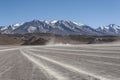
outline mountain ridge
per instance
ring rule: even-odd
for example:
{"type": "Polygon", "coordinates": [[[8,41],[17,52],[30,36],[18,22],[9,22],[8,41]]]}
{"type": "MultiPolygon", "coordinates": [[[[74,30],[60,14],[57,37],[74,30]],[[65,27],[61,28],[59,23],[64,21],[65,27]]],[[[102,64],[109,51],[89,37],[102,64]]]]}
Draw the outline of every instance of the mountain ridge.
{"type": "Polygon", "coordinates": [[[103,26],[97,28],[96,30],[102,32],[106,34],[113,35],[120,35],[120,26],[115,24],[111,24],[103,26]]]}
{"type": "Polygon", "coordinates": [[[0,27],[0,33],[5,34],[19,34],[34,33],[50,33],[64,35],[120,35],[120,26],[113,24],[108,25],[104,26],[101,26],[96,29],[93,28],[85,24],[77,23],[72,21],[66,20],[52,20],[50,21],[46,20],[40,21],[42,20],[33,20],[31,21],[25,22],[21,24],[13,24],[8,26],[0,27]]]}
{"type": "Polygon", "coordinates": [[[57,34],[68,35],[75,34],[84,35],[82,34],[91,35],[97,35],[95,34],[99,35],[101,33],[99,33],[95,30],[89,26],[83,24],[79,24],[71,21],[60,20],[46,21],[35,20],[27,22],[26,22],[21,25],[17,24],[17,27],[15,23],[15,25],[10,25],[6,27],[1,28],[0,31],[1,33],[10,34],[18,34],[33,33],[52,33],[57,34]]]}

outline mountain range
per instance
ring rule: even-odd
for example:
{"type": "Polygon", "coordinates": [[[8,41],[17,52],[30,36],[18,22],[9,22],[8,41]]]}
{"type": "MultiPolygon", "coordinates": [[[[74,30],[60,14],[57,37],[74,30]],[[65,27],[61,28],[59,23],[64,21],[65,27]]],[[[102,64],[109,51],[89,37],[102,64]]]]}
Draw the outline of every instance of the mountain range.
{"type": "Polygon", "coordinates": [[[96,30],[101,32],[107,35],[120,35],[120,26],[115,24],[108,24],[110,25],[102,26],[100,27],[96,29],[96,30]]]}
{"type": "Polygon", "coordinates": [[[108,25],[99,27],[97,29],[93,29],[93,28],[87,25],[74,22],[65,20],[58,20],[48,21],[46,20],[42,21],[38,20],[34,20],[32,21],[26,22],[22,24],[15,24],[7,26],[1,26],[0,29],[0,33],[3,34],[19,34],[34,33],[50,33],[64,35],[115,35],[119,36],[120,34],[120,26],[113,24],[108,25]]]}

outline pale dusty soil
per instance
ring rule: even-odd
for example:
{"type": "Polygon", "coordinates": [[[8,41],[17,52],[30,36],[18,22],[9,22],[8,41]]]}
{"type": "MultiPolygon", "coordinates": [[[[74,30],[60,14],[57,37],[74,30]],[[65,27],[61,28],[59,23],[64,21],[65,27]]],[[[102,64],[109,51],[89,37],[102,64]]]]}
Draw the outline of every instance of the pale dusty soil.
{"type": "Polygon", "coordinates": [[[84,45],[86,44],[80,45],[62,45],[62,44],[58,46],[59,45],[40,46],[0,46],[0,80],[120,80],[120,44],[118,43],[112,43],[110,44],[96,44],[84,45]]]}

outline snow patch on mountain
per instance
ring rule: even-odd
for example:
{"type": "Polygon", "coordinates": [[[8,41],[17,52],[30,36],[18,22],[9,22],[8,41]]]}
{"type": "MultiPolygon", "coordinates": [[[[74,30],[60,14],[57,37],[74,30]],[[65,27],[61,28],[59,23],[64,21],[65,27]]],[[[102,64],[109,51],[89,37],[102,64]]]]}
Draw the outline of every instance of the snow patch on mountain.
{"type": "Polygon", "coordinates": [[[76,22],[72,22],[75,24],[81,26],[86,25],[84,24],[78,23],[76,22]]]}
{"type": "Polygon", "coordinates": [[[33,33],[36,29],[37,31],[37,28],[33,26],[31,26],[28,28],[28,32],[31,33],[33,33]]]}
{"type": "Polygon", "coordinates": [[[52,20],[54,21],[50,21],[50,23],[54,24],[59,20],[52,20]]]}

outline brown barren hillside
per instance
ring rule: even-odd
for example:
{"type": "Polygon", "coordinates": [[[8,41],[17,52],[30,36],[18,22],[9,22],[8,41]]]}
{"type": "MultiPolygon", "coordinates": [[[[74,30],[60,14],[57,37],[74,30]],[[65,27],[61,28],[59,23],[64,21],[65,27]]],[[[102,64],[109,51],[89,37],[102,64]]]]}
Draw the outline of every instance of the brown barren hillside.
{"type": "Polygon", "coordinates": [[[17,34],[0,34],[0,45],[44,45],[49,43],[54,44],[58,43],[69,44],[86,44],[99,43],[112,42],[120,39],[119,37],[113,36],[95,36],[79,35],[57,35],[46,33],[48,34],[40,33],[36,33],[32,34],[32,33],[30,34],[23,34],[25,35],[17,34]]]}

